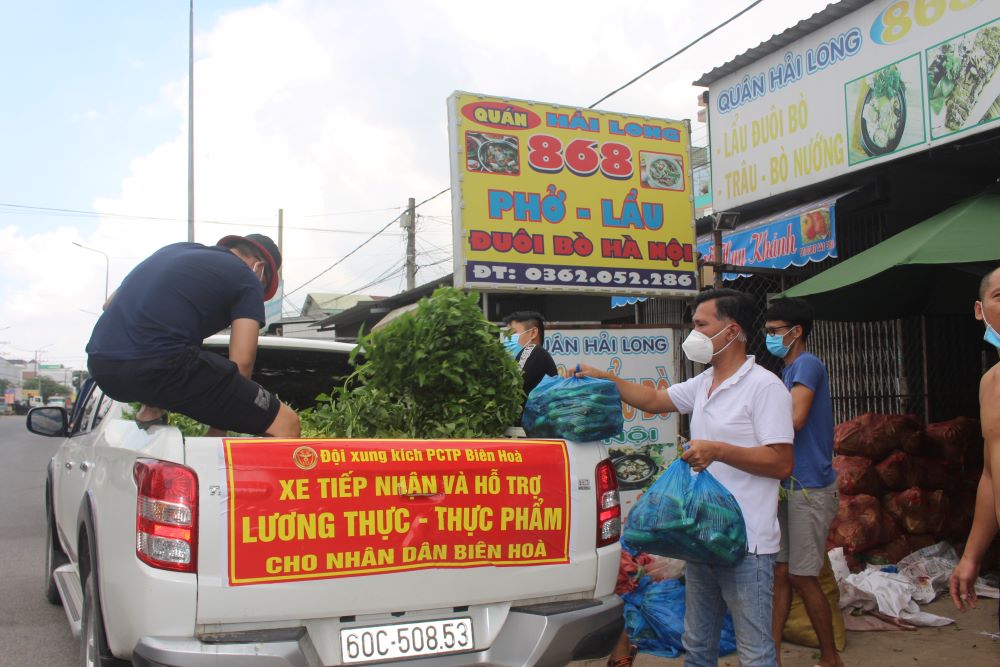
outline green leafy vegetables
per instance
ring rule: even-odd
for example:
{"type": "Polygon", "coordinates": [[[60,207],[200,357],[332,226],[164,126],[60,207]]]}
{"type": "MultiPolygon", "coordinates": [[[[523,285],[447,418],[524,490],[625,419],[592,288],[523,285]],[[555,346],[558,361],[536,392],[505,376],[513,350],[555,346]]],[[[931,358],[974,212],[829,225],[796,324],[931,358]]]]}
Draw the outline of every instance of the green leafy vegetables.
{"type": "Polygon", "coordinates": [[[453,288],[442,287],[420,302],[416,311],[392,320],[386,327],[361,337],[351,360],[356,369],[343,385],[317,398],[317,407],[301,412],[302,437],[348,437],[467,438],[497,437],[517,421],[524,399],[521,370],[498,341],[498,329],[484,318],[475,294],[466,294],[453,288]]]}

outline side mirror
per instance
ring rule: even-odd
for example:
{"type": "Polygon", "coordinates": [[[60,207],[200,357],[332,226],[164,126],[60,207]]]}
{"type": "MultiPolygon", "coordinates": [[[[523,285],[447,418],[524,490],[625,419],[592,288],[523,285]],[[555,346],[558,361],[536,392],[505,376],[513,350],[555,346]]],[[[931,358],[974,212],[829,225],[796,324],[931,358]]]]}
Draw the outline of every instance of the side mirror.
{"type": "Polygon", "coordinates": [[[38,407],[29,410],[26,420],[26,426],[29,431],[39,435],[51,437],[66,437],[68,430],[68,418],[65,408],[59,407],[38,407]]]}

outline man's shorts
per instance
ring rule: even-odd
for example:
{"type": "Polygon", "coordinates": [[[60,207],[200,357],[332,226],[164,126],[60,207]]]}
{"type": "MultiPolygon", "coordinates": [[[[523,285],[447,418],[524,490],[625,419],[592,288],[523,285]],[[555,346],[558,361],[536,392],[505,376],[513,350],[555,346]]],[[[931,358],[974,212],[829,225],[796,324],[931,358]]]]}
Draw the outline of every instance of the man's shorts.
{"type": "Polygon", "coordinates": [[[88,369],[100,388],[108,395],[119,402],[136,402],[182,414],[213,427],[239,433],[262,434],[270,427],[278,413],[280,402],[276,396],[255,382],[240,375],[237,365],[221,355],[191,345],[180,354],[160,358],[130,361],[88,360],[88,369]]]}
{"type": "Polygon", "coordinates": [[[828,532],[833,519],[837,514],[839,503],[839,493],[836,482],[826,487],[805,489],[800,487],[786,493],[786,499],[779,501],[778,515],[781,532],[780,548],[775,560],[780,563],[788,563],[790,574],[798,576],[818,576],[823,566],[828,532]]]}

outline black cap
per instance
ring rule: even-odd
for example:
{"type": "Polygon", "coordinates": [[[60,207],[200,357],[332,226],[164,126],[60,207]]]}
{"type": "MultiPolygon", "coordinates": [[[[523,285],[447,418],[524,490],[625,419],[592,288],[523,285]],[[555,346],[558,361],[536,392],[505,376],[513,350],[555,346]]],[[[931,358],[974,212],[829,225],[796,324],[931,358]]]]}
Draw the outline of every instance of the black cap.
{"type": "Polygon", "coordinates": [[[217,242],[218,246],[229,247],[240,241],[248,243],[256,247],[267,264],[269,269],[269,283],[265,286],[264,301],[269,300],[275,295],[278,285],[278,271],[281,267],[282,259],[278,247],[270,237],[260,234],[249,234],[245,236],[231,235],[224,237],[217,242]]]}

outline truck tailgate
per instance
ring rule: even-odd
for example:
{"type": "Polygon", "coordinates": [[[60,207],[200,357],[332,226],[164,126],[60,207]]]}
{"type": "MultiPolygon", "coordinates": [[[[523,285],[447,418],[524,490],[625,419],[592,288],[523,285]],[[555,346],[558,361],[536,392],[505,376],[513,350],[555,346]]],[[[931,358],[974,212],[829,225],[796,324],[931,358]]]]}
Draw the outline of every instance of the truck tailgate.
{"type": "Polygon", "coordinates": [[[198,624],[208,625],[325,618],[591,595],[597,583],[595,468],[605,454],[600,444],[518,439],[461,441],[395,440],[292,440],[199,438],[186,441],[186,461],[199,475],[198,624]]]}

